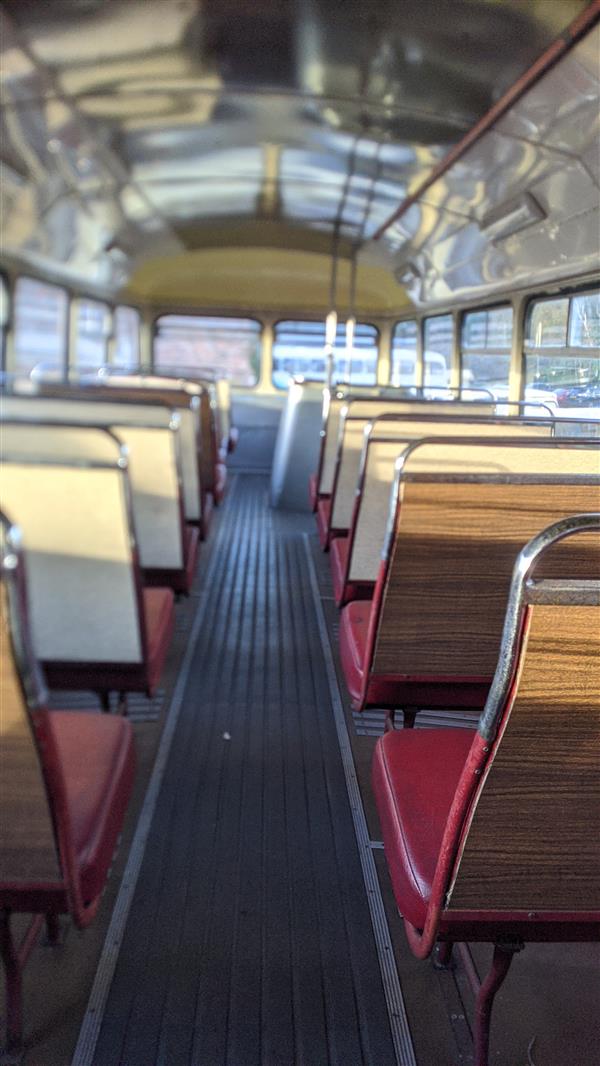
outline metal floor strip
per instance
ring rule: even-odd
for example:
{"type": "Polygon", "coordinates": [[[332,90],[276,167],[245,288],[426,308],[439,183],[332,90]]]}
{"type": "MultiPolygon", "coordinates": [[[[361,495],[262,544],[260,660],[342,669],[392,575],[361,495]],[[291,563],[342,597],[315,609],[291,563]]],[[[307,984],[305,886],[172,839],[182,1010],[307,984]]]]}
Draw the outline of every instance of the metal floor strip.
{"type": "MultiPolygon", "coordinates": [[[[212,547],[212,553],[203,584],[203,596],[194,619],[186,651],[173,694],[126,865],[99,961],[87,1008],[70,1066],[92,1066],[110,987],[118,960],[120,948],[135,890],[174,733],[177,725],[185,691],[193,663],[196,643],[210,600],[211,584],[219,563],[220,548],[226,532],[226,523],[221,523],[212,547]]],[[[234,478],[228,498],[234,495],[238,481],[234,478]]]]}
{"type": "Polygon", "coordinates": [[[391,1032],[398,1066],[417,1066],[415,1054],[386,916],[360,791],[329,638],[318,586],[317,575],[309,545],[309,535],[304,533],[303,537],[311,586],[327,674],[335,722],[361,863],[388,1012],[391,1032]]]}

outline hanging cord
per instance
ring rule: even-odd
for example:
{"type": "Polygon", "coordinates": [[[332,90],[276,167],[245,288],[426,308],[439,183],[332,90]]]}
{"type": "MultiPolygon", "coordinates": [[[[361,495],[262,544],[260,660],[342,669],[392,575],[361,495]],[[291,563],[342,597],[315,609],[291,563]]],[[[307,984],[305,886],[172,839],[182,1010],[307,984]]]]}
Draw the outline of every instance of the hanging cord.
{"type": "Polygon", "coordinates": [[[326,365],[326,381],[329,388],[332,384],[334,368],[334,353],[337,329],[337,282],[339,258],[340,230],[352,179],[355,175],[358,145],[363,136],[362,132],[355,135],[350,152],[347,171],[334,222],[332,249],[332,265],[330,285],[330,309],[326,321],[326,332],[324,353],[326,365]]]}
{"type": "Polygon", "coordinates": [[[357,321],[356,294],[357,281],[358,253],[363,241],[374,198],[376,185],[380,177],[382,164],[380,158],[382,143],[378,141],[374,156],[375,164],[367,196],[365,202],[361,224],[353,248],[351,263],[349,287],[349,299],[348,316],[346,324],[346,355],[348,362],[348,382],[352,383],[352,366],[354,355],[354,344],[357,321]]]}

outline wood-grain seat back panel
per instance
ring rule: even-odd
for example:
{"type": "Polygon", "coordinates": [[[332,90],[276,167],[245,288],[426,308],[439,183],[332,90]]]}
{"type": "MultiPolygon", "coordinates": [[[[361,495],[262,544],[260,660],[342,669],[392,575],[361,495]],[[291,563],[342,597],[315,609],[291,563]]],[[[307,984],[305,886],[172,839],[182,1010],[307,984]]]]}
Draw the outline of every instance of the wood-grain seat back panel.
{"type": "Polygon", "coordinates": [[[0,876],[3,883],[61,883],[61,874],[45,783],[26,704],[16,666],[10,639],[7,590],[4,584],[0,588],[0,768],[2,807],[0,822],[0,876]]]}
{"type": "MultiPolygon", "coordinates": [[[[364,480],[356,516],[349,570],[349,580],[374,582],[377,578],[386,532],[390,503],[390,496],[395,474],[395,461],[405,450],[407,441],[438,435],[447,436],[493,436],[550,437],[552,427],[548,424],[532,425],[486,422],[407,422],[400,417],[393,420],[376,420],[362,460],[364,464],[364,480]],[[377,439],[379,433],[387,438],[393,436],[399,438],[399,443],[377,439]]],[[[445,449],[424,453],[422,458],[414,456],[419,471],[439,472],[446,457],[445,449]]]]}
{"type": "MultiPolygon", "coordinates": [[[[516,698],[502,737],[482,787],[466,835],[450,899],[451,910],[568,911],[597,910],[600,904],[600,849],[598,839],[600,820],[600,776],[597,771],[600,752],[600,631],[598,607],[534,605],[531,609],[529,633],[516,698]]],[[[596,573],[600,568],[600,538],[590,536],[596,558],[596,573]]]]}
{"type": "MultiPolygon", "coordinates": [[[[598,505],[598,485],[549,484],[449,483],[406,482],[382,606],[372,669],[375,674],[492,678],[496,667],[512,569],[517,555],[532,536],[549,524],[569,514],[593,511],[598,505]]],[[[563,558],[553,575],[572,577],[593,577],[596,560],[587,548],[566,541],[553,558],[563,558]]]]}
{"type": "MultiPolygon", "coordinates": [[[[385,415],[392,415],[401,420],[402,415],[424,415],[423,423],[414,424],[416,437],[429,436],[429,426],[436,433],[435,416],[456,417],[467,416],[475,418],[490,413],[489,407],[476,404],[456,403],[411,402],[378,398],[374,400],[354,400],[348,404],[348,414],[340,419],[331,525],[335,529],[348,529],[351,525],[364,439],[364,431],[368,423],[385,415]],[[419,433],[417,425],[422,429],[419,433]],[[432,420],[427,419],[428,414],[432,420]]],[[[400,433],[398,420],[395,432],[400,433]]],[[[389,423],[382,422],[386,427],[389,423]]]]}

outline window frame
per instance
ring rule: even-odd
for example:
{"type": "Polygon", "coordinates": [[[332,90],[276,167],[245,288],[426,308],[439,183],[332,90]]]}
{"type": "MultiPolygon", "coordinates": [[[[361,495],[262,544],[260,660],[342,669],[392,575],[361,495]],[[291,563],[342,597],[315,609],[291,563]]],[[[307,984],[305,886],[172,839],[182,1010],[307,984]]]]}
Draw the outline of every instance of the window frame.
{"type": "Polygon", "coordinates": [[[573,298],[578,296],[600,292],[600,280],[595,284],[589,284],[580,288],[563,290],[550,294],[537,295],[533,294],[526,299],[523,311],[523,343],[522,347],[523,367],[523,378],[525,378],[525,360],[527,355],[562,355],[568,357],[584,357],[591,358],[593,353],[596,349],[589,347],[562,345],[557,345],[538,347],[527,343],[527,334],[530,319],[534,305],[565,299],[569,300],[566,327],[567,342],[570,334],[573,298]]]}

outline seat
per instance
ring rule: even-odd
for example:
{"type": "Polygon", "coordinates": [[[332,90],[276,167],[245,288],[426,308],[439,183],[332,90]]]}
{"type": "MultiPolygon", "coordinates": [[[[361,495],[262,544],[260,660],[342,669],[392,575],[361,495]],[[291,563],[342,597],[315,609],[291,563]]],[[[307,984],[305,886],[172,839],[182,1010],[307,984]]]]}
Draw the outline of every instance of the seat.
{"type": "Polygon", "coordinates": [[[149,696],[153,695],[158,685],[172,636],[174,625],[174,597],[171,589],[161,588],[143,589],[143,597],[147,645],[147,659],[145,664],[146,682],[146,690],[149,696]]]}
{"type": "Polygon", "coordinates": [[[331,509],[331,498],[322,498],[318,501],[316,515],[317,528],[320,544],[324,551],[328,551],[330,538],[329,530],[331,509]]]}
{"type": "Polygon", "coordinates": [[[309,502],[313,513],[316,509],[318,500],[318,476],[316,472],[309,476],[309,502]]]}
{"type": "Polygon", "coordinates": [[[494,943],[492,969],[481,984],[472,965],[466,966],[476,997],[475,1028],[475,1066],[487,1066],[492,1003],[515,954],[529,941],[600,940],[600,843],[589,827],[600,822],[600,797],[597,784],[597,753],[600,740],[600,580],[570,578],[569,554],[561,551],[559,541],[586,539],[596,558],[596,574],[600,573],[600,513],[565,517],[536,535],[519,553],[513,571],[497,668],[477,730],[390,731],[377,742],[372,765],[373,790],[382,830],[386,860],[397,905],[403,917],[410,947],[417,957],[426,958],[438,942],[444,945],[440,961],[448,963],[454,942],[466,958],[468,940],[494,943]],[[537,578],[536,570],[553,576],[537,578]]]}
{"type": "Polygon", "coordinates": [[[361,706],[365,673],[368,669],[367,658],[368,634],[372,608],[372,601],[353,601],[344,607],[340,616],[339,642],[342,667],[346,683],[354,708],[357,709],[361,706]]]}
{"type": "Polygon", "coordinates": [[[144,570],[143,575],[144,584],[149,587],[169,587],[174,593],[186,595],[190,593],[196,571],[200,546],[200,528],[184,523],[183,532],[183,566],[175,570],[144,570]]]}
{"type": "Polygon", "coordinates": [[[332,539],[330,546],[330,563],[334,593],[337,606],[341,607],[349,601],[372,599],[374,588],[374,582],[363,582],[357,583],[347,580],[348,567],[352,541],[351,536],[338,536],[332,539]]]}
{"type": "Polygon", "coordinates": [[[458,782],[473,741],[474,731],[465,729],[404,729],[387,732],[377,744],[374,754],[372,772],[373,789],[386,846],[386,858],[396,900],[402,916],[419,928],[423,928],[444,831],[458,782]]]}
{"type": "Polygon", "coordinates": [[[223,500],[227,478],[227,468],[224,462],[217,462],[215,466],[215,474],[214,497],[215,503],[218,504],[223,500]]]}
{"type": "Polygon", "coordinates": [[[22,1044],[22,971],[45,918],[51,943],[58,939],[57,914],[68,913],[80,929],[89,924],[97,911],[123,823],[134,780],[135,760],[132,726],[125,718],[82,712],[47,711],[40,669],[32,653],[26,615],[23,564],[18,533],[2,515],[2,583],[0,595],[2,710],[0,734],[2,745],[2,818],[0,824],[0,950],[6,973],[7,1034],[8,1050],[17,1054],[22,1044]],[[26,913],[34,916],[20,946],[15,943],[11,926],[12,913],[26,913]]]}
{"type": "MultiPolygon", "coordinates": [[[[393,534],[389,537],[372,600],[351,603],[342,608],[339,637],[342,666],[353,708],[386,707],[390,724],[396,709],[402,709],[408,726],[420,708],[483,709],[497,662],[513,560],[520,549],[541,526],[571,512],[591,510],[598,501],[598,447],[590,443],[556,445],[554,441],[513,438],[510,442],[454,438],[418,441],[403,462],[391,501],[395,509],[393,534]],[[447,464],[442,475],[432,468],[434,459],[447,464]]],[[[584,543],[565,544],[571,577],[590,577],[597,562],[584,543]]]]}

